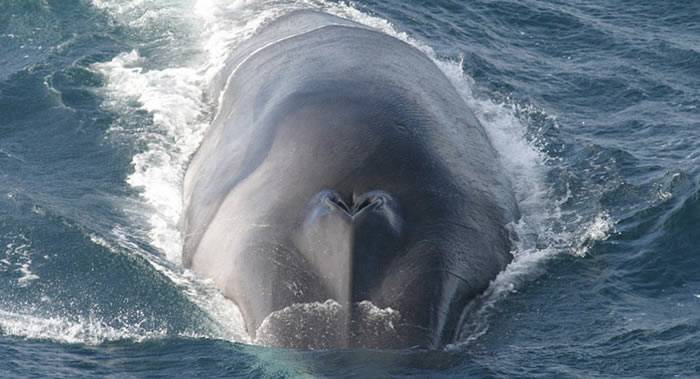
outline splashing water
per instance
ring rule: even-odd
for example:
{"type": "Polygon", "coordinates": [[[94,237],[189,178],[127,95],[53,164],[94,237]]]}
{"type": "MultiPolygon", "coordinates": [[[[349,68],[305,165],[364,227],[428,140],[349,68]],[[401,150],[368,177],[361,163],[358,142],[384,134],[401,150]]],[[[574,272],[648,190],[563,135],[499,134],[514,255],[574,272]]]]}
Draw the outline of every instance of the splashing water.
{"type": "MultiPolygon", "coordinates": [[[[126,325],[120,328],[116,328],[108,325],[98,318],[90,317],[71,320],[60,317],[51,317],[47,318],[37,317],[30,314],[10,312],[0,310],[0,329],[6,334],[32,339],[49,339],[64,343],[82,343],[90,345],[96,345],[108,341],[122,340],[127,339],[139,342],[147,339],[162,338],[168,335],[168,330],[150,330],[142,328],[138,325],[126,325]]],[[[193,338],[197,335],[185,335],[193,338]]]]}
{"type": "Polygon", "coordinates": [[[6,244],[2,260],[0,258],[0,272],[5,271],[13,271],[20,274],[16,281],[20,287],[26,287],[40,277],[31,271],[32,257],[31,242],[24,234],[15,235],[12,242],[6,244]]]}

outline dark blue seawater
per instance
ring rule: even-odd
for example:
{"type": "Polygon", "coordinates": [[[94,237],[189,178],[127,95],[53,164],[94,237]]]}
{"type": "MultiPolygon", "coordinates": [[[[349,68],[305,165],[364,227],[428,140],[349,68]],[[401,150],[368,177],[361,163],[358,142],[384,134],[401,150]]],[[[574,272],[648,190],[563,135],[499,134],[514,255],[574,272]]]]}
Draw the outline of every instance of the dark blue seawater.
{"type": "Polygon", "coordinates": [[[700,2],[693,0],[666,2],[641,0],[362,1],[344,4],[321,0],[294,1],[156,0],[94,1],[0,0],[0,377],[285,377],[312,376],[393,377],[401,376],[510,377],[700,377],[700,125],[700,2]],[[180,268],[181,237],[176,225],[181,211],[180,190],[183,173],[218,105],[212,83],[226,55],[267,21],[296,8],[322,9],[367,24],[422,48],[445,71],[484,124],[515,187],[523,214],[514,262],[473,305],[459,342],[440,351],[296,351],[247,345],[236,310],[211,284],[180,268]]]}

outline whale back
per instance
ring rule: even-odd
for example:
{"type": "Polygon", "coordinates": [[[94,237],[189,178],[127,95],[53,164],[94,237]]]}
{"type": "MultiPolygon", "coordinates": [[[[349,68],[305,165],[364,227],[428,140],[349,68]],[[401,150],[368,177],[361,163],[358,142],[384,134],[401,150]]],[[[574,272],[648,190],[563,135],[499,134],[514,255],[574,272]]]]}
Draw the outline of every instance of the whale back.
{"type": "Polygon", "coordinates": [[[433,344],[445,339],[453,330],[462,309],[510,260],[510,243],[505,225],[517,216],[517,207],[486,133],[449,80],[425,53],[399,40],[350,21],[316,12],[295,12],[270,24],[234,53],[226,67],[230,72],[222,91],[219,111],[189,167],[184,182],[184,265],[212,279],[242,308],[251,335],[269,315],[295,304],[337,300],[343,305],[368,299],[378,306],[406,309],[427,304],[408,319],[435,331],[433,344]],[[357,221],[353,212],[371,192],[386,194],[381,206],[364,221],[357,221]],[[319,201],[319,195],[330,191],[338,201],[319,201]],[[252,293],[263,293],[262,299],[250,299],[252,293]],[[405,292],[409,288],[416,293],[410,300],[405,292]]]}

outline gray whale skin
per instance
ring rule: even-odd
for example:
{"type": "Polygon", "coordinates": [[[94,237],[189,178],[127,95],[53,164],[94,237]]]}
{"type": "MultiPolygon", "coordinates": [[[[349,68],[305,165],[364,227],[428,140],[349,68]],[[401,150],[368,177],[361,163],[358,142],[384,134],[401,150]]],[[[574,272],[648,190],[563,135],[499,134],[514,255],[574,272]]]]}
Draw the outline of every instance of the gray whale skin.
{"type": "Polygon", "coordinates": [[[511,260],[511,234],[508,225],[519,217],[513,194],[486,133],[452,83],[426,54],[402,41],[348,20],[315,11],[296,11],[271,22],[233,52],[211,92],[220,94],[220,109],[188,166],[184,181],[183,265],[212,282],[239,307],[252,343],[306,349],[365,348],[438,348],[456,339],[468,304],[482,293],[511,260]]]}

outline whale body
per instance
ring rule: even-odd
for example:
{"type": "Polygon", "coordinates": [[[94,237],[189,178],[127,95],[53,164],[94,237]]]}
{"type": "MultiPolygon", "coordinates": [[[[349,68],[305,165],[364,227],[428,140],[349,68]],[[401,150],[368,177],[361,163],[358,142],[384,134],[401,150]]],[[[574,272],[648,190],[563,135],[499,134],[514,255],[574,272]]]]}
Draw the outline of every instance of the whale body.
{"type": "Polygon", "coordinates": [[[259,344],[304,348],[373,347],[377,348],[438,347],[455,340],[466,307],[512,259],[510,223],[518,219],[517,203],[486,133],[452,83],[427,55],[407,43],[349,20],[314,11],[296,11],[269,23],[233,52],[212,92],[221,94],[218,112],[188,167],[184,182],[183,265],[211,280],[239,307],[252,340],[259,344]]]}

